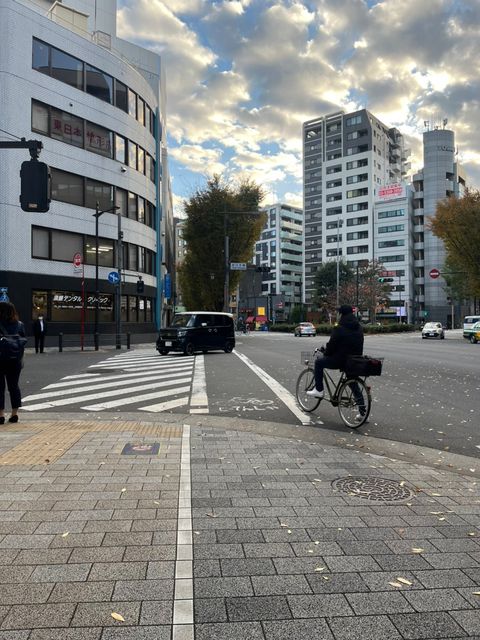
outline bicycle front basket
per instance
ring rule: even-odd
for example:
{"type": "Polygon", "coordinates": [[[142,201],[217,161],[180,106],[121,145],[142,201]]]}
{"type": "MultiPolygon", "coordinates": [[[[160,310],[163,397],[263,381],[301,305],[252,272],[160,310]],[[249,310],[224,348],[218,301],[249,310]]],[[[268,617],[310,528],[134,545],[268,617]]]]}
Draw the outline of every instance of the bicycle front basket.
{"type": "Polygon", "coordinates": [[[380,376],[382,372],[383,358],[376,358],[365,355],[363,356],[348,356],[345,368],[346,374],[350,376],[380,376]]]}

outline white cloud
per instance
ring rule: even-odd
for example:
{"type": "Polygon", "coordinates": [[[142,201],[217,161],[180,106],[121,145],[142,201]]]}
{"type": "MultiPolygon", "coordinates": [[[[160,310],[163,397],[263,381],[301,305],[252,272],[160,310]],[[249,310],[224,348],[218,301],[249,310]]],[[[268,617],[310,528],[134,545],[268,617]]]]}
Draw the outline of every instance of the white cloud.
{"type": "Polygon", "coordinates": [[[221,149],[207,149],[199,145],[184,144],[180,146],[171,148],[169,153],[175,160],[181,163],[190,171],[201,174],[205,176],[211,176],[214,174],[222,174],[225,170],[225,164],[220,161],[222,154],[221,149]]]}

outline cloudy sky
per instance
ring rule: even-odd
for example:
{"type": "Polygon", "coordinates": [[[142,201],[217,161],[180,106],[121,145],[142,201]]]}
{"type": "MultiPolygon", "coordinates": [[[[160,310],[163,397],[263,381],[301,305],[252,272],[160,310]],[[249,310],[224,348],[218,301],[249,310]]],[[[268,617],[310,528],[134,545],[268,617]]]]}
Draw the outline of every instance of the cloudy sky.
{"type": "Polygon", "coordinates": [[[303,121],[339,110],[369,109],[388,126],[397,126],[406,136],[412,151],[412,170],[421,166],[421,144],[424,121],[439,122],[448,117],[448,127],[455,131],[460,160],[465,166],[470,186],[480,187],[480,0],[119,0],[118,35],[154,50],[163,57],[167,81],[167,120],[173,191],[177,208],[215,172],[229,177],[248,176],[262,184],[267,192],[266,203],[278,200],[300,206],[302,202],[301,128],[303,121]]]}

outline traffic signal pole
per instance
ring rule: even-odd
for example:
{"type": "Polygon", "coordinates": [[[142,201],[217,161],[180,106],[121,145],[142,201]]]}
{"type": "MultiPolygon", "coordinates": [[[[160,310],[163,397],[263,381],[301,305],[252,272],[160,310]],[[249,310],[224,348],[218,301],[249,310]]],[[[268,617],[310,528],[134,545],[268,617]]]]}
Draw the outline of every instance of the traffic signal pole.
{"type": "Polygon", "coordinates": [[[26,140],[25,138],[21,138],[20,141],[0,141],[0,149],[28,149],[30,153],[32,159],[38,159],[40,152],[43,147],[43,142],[36,140],[26,140]]]}

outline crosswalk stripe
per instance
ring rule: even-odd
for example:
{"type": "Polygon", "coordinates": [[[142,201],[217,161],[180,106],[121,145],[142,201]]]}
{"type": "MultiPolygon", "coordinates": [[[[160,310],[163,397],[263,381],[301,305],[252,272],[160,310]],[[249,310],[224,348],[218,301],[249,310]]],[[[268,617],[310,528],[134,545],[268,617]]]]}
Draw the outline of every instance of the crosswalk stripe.
{"type": "MultiPolygon", "coordinates": [[[[172,395],[172,390],[164,390],[166,391],[155,392],[138,396],[134,398],[129,398],[121,400],[116,400],[89,406],[82,406],[81,409],[89,411],[100,411],[107,409],[143,401],[172,395]]],[[[190,391],[190,385],[174,389],[174,393],[182,393],[190,391]]]]}
{"type": "Polygon", "coordinates": [[[94,378],[101,375],[100,373],[87,373],[83,374],[79,374],[68,376],[63,377],[62,380],[76,380],[79,378],[94,378]]]}
{"type": "MultiPolygon", "coordinates": [[[[159,388],[160,387],[172,386],[172,384],[181,384],[191,382],[191,377],[186,377],[175,380],[171,380],[153,383],[133,388],[129,387],[125,389],[110,390],[100,393],[88,394],[84,396],[77,396],[74,398],[64,398],[43,403],[35,404],[28,406],[22,406],[23,410],[32,411],[51,408],[59,406],[65,406],[91,400],[99,400],[105,397],[117,396],[130,394],[142,390],[159,388]]],[[[128,401],[137,402],[137,396],[128,401]]],[[[172,394],[172,389],[165,393],[172,394]]],[[[187,390],[191,389],[188,386],[187,390]]]]}
{"type": "MultiPolygon", "coordinates": [[[[149,362],[145,363],[137,363],[125,365],[123,364],[120,366],[114,363],[108,366],[102,365],[103,366],[98,365],[97,368],[102,370],[121,369],[126,371],[128,370],[141,369],[149,366],[149,362]]],[[[166,368],[170,366],[175,366],[172,364],[168,364],[160,363],[156,362],[153,366],[157,366],[166,368]]],[[[192,363],[180,362],[176,361],[178,366],[183,366],[186,364],[190,364],[192,363]]]]}
{"type": "Polygon", "coordinates": [[[140,364],[150,362],[159,363],[157,364],[167,365],[175,363],[180,363],[193,362],[195,358],[194,356],[190,357],[174,358],[160,358],[157,356],[149,356],[140,358],[136,357],[124,358],[118,360],[114,358],[108,359],[95,364],[90,365],[89,368],[97,368],[110,367],[114,365],[119,365],[140,364]]]}
{"type": "Polygon", "coordinates": [[[166,375],[159,375],[155,373],[147,374],[147,372],[142,376],[136,375],[137,377],[131,380],[102,381],[100,384],[94,384],[84,387],[72,389],[64,389],[56,391],[52,391],[31,395],[24,398],[24,402],[28,402],[45,398],[52,398],[66,396],[77,393],[82,393],[99,389],[119,387],[127,384],[131,385],[156,380],[170,379],[185,376],[186,372],[169,373],[166,375]]]}
{"type": "Polygon", "coordinates": [[[205,370],[204,355],[198,356],[195,362],[194,376],[192,386],[192,392],[190,404],[193,406],[201,408],[207,411],[201,411],[208,413],[208,402],[206,386],[205,370]]]}
{"type": "Polygon", "coordinates": [[[165,402],[147,406],[145,407],[139,407],[139,411],[160,412],[165,411],[188,404],[188,396],[184,396],[184,397],[165,402]]]}
{"type": "MultiPolygon", "coordinates": [[[[95,379],[101,382],[120,379],[125,379],[126,383],[128,378],[134,378],[140,375],[138,372],[129,372],[129,373],[105,376],[101,376],[101,374],[97,374],[100,378],[81,380],[77,382],[72,380],[63,382],[64,378],[60,382],[48,385],[41,390],[50,389],[63,388],[71,386],[87,384],[91,383],[95,379]]],[[[166,368],[164,367],[159,368],[155,367],[149,367],[145,374],[153,374],[153,372],[161,373],[164,371],[169,371],[173,373],[192,371],[192,365],[185,365],[183,366],[166,368]]]]}

